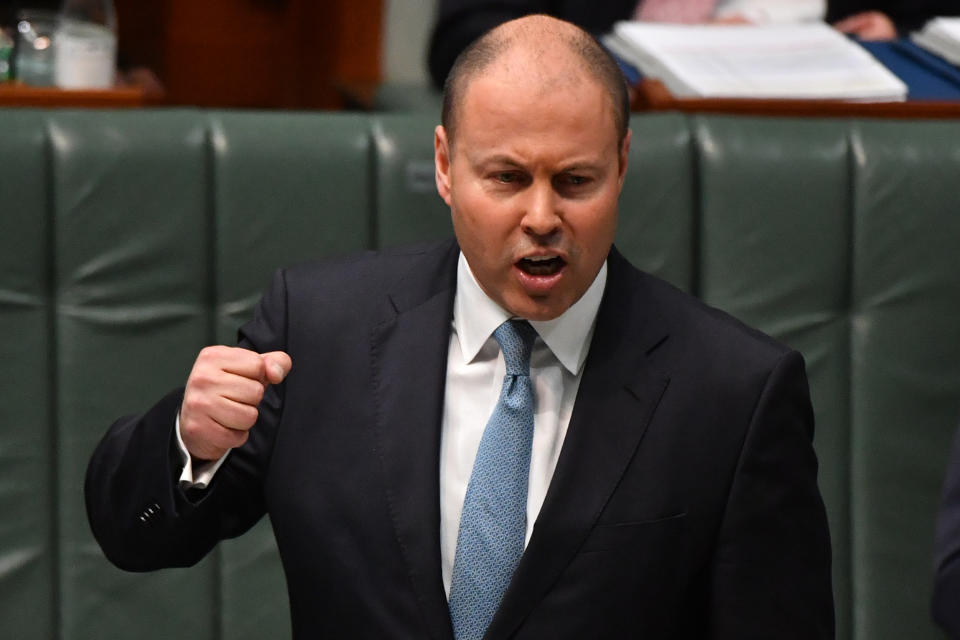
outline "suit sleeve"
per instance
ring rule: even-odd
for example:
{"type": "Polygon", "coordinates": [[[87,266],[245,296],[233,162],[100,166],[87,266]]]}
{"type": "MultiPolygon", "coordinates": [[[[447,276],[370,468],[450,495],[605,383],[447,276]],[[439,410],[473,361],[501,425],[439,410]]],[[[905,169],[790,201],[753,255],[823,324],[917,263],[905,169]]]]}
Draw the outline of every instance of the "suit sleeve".
{"type": "Polygon", "coordinates": [[[944,483],[941,508],[938,516],[934,551],[935,571],[932,610],[934,620],[954,638],[960,638],[960,432],[957,432],[944,483]]]}
{"type": "MultiPolygon", "coordinates": [[[[93,534],[110,561],[124,570],[141,571],[195,564],[222,539],[234,537],[249,529],[266,511],[263,486],[277,425],[282,413],[285,383],[268,387],[258,411],[260,415],[245,445],[232,451],[205,492],[197,492],[177,486],[180,464],[175,432],[175,419],[184,393],[182,388],[173,391],[142,415],[121,418],[112,425],[94,451],[86,472],[85,497],[88,517],[93,534]]],[[[239,346],[259,352],[285,350],[287,325],[285,278],[280,270],[255,312],[254,318],[239,331],[239,346]]]]}
{"type": "Polygon", "coordinates": [[[817,461],[812,447],[813,416],[802,358],[797,352],[789,352],[774,367],[756,403],[740,455],[721,525],[714,560],[710,608],[713,639],[769,638],[807,640],[835,637],[831,576],[831,550],[825,510],[817,485],[817,461]]]}

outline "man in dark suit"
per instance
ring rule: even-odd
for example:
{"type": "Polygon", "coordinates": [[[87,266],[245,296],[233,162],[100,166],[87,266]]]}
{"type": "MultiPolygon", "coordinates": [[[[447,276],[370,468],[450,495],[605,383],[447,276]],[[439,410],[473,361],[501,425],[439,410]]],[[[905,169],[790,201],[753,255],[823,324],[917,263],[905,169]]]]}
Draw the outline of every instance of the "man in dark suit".
{"type": "Polygon", "coordinates": [[[92,528],[107,556],[121,568],[142,570],[194,564],[222,538],[239,535],[269,512],[288,581],[294,635],[299,638],[438,638],[533,638],[832,638],[833,628],[829,536],[817,482],[809,395],[800,355],[629,265],[611,246],[630,144],[625,89],[615,64],[584,31],[552,18],[534,16],[503,25],[466,51],[452,71],[435,140],[437,190],[451,208],[456,240],[279,271],[237,347],[209,347],[200,353],[184,389],[173,392],[144,414],[114,423],[91,459],[85,491],[92,528]],[[522,500],[518,552],[500,589],[488,589],[487,571],[506,566],[498,535],[465,545],[471,533],[501,523],[495,499],[476,510],[476,478],[514,478],[518,467],[523,473],[522,500]],[[527,451],[491,451],[487,434],[507,423],[524,431],[527,451]],[[523,326],[526,372],[515,372],[516,349],[504,346],[501,330],[523,326]],[[503,402],[519,389],[529,390],[509,414],[503,402]],[[462,616],[484,620],[466,632],[462,616]],[[493,592],[492,600],[469,600],[478,591],[493,592]],[[503,453],[492,474],[486,461],[503,453]],[[453,604],[465,592],[471,605],[453,604]]]}

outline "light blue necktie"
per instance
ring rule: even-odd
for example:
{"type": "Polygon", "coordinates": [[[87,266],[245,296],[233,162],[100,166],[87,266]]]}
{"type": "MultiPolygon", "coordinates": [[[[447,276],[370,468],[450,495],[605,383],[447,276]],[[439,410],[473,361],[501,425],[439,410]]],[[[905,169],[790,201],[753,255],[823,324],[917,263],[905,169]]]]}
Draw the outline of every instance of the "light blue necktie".
{"type": "Polygon", "coordinates": [[[526,320],[508,320],[493,332],[505,358],[506,372],[498,402],[483,433],[468,486],[461,516],[449,598],[449,607],[456,640],[478,640],[482,638],[496,611],[522,554],[525,540],[527,491],[534,422],[534,395],[529,375],[530,355],[536,332],[526,320]]]}

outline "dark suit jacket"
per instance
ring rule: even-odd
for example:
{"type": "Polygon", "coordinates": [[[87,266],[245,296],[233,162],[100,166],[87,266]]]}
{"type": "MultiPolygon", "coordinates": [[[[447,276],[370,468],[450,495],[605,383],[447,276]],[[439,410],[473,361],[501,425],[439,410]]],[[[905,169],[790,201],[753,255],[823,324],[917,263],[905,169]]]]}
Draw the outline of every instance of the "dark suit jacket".
{"type": "Polygon", "coordinates": [[[944,483],[941,508],[938,516],[934,551],[935,573],[932,607],[934,620],[954,638],[960,638],[960,431],[957,432],[944,483]]]}
{"type": "MultiPolygon", "coordinates": [[[[796,638],[833,638],[829,540],[812,447],[812,415],[801,356],[633,267],[612,251],[607,285],[565,443],[532,536],[487,638],[796,638]]],[[[252,321],[241,330],[241,345],[262,351],[284,349],[291,354],[295,367],[283,385],[270,388],[248,444],[232,452],[207,491],[194,501],[175,489],[176,464],[172,459],[173,423],[182,392],[173,392],[143,416],[118,420],[101,442],[88,468],[86,492],[91,528],[109,558],[123,569],[142,570],[194,564],[222,538],[241,534],[266,512],[270,513],[288,582],[294,633],[297,638],[452,638],[440,571],[438,451],[458,247],[450,242],[280,271],[252,321]]]]}

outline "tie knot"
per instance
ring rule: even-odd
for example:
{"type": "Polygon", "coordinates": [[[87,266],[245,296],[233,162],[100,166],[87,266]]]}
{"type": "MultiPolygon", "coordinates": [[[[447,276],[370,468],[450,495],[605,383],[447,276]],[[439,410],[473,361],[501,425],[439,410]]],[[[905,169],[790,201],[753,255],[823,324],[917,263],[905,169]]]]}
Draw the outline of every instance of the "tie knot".
{"type": "Polygon", "coordinates": [[[537,334],[531,325],[525,320],[508,320],[499,326],[494,332],[494,337],[499,344],[505,360],[507,375],[529,375],[529,369],[532,346],[537,334]]]}

